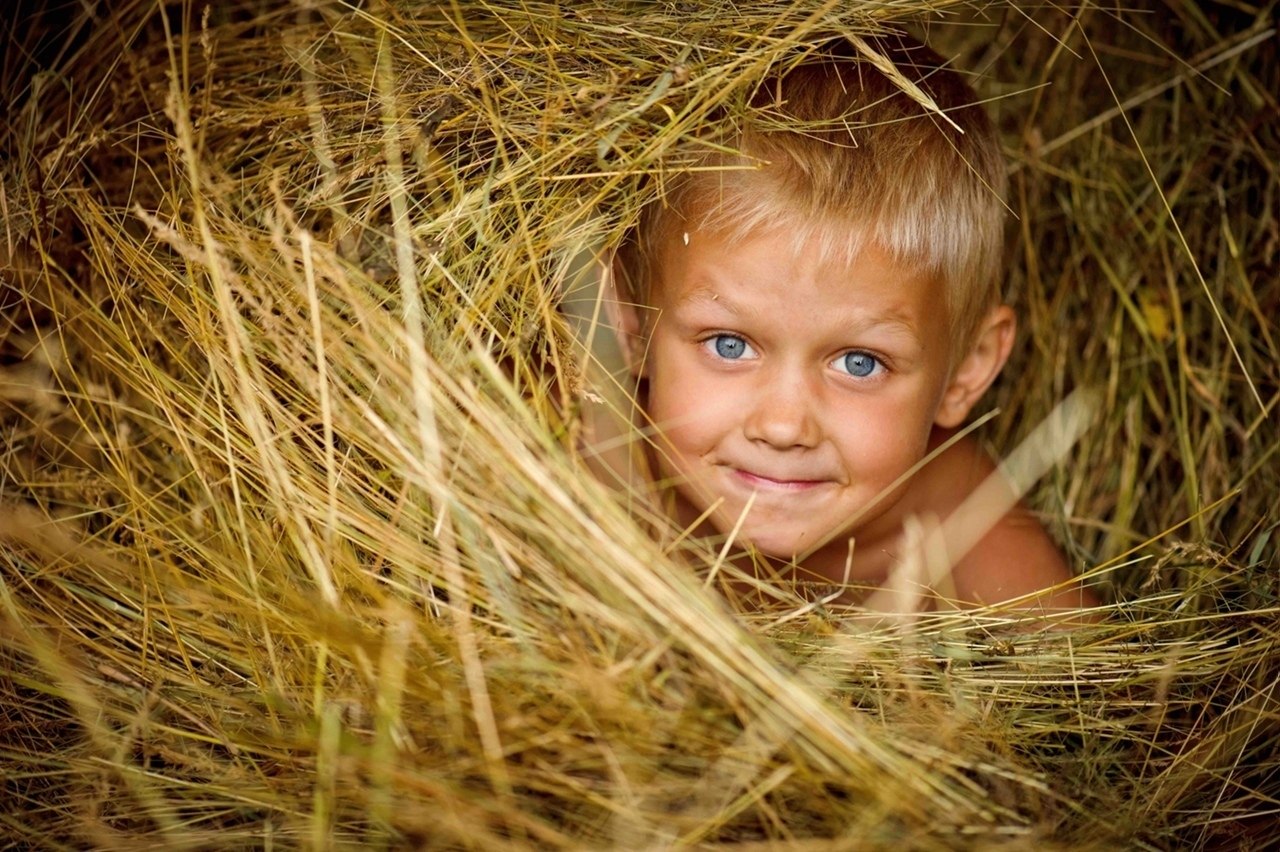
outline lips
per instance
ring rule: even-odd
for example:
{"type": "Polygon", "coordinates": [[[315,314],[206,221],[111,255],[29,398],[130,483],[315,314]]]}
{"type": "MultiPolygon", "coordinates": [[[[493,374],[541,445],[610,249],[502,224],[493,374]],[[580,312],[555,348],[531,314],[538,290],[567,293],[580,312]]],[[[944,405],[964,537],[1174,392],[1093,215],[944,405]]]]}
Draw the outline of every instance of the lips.
{"type": "Polygon", "coordinates": [[[829,479],[819,479],[805,478],[788,474],[762,473],[734,467],[730,467],[730,472],[732,477],[744,485],[755,490],[792,491],[802,491],[814,489],[828,483],[829,479]]]}

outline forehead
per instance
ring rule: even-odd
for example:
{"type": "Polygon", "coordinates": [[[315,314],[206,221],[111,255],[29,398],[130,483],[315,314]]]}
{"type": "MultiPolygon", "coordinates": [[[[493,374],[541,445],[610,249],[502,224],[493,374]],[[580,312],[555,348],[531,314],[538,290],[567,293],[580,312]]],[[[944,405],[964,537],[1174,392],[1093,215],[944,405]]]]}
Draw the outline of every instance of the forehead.
{"type": "Polygon", "coordinates": [[[659,276],[660,286],[652,299],[654,326],[672,329],[673,339],[701,339],[712,333],[740,334],[763,351],[805,353],[800,357],[826,359],[838,352],[861,347],[887,355],[901,366],[919,364],[945,371],[951,355],[952,330],[935,277],[899,264],[873,244],[867,244],[853,261],[823,258],[802,246],[797,249],[790,234],[775,232],[738,238],[712,232],[693,232],[673,246],[659,276]]]}
{"type": "Polygon", "coordinates": [[[844,251],[826,251],[813,241],[806,243],[784,229],[743,236],[710,231],[683,231],[678,242],[667,250],[652,299],[661,308],[713,307],[722,312],[767,320],[774,316],[811,316],[816,324],[846,321],[873,314],[887,318],[944,317],[945,308],[938,297],[940,286],[936,277],[911,265],[901,263],[874,243],[864,243],[852,258],[844,251]]]}
{"type": "Polygon", "coordinates": [[[853,266],[869,247],[887,256],[905,273],[930,275],[943,284],[945,277],[934,253],[928,251],[929,242],[901,232],[918,230],[909,223],[862,215],[842,215],[830,209],[807,209],[813,205],[796,206],[785,200],[785,193],[760,174],[732,174],[714,188],[704,187],[702,192],[682,194],[654,228],[653,258],[660,269],[672,258],[677,258],[694,242],[704,245],[708,239],[738,247],[766,238],[777,252],[786,252],[793,258],[831,266],[853,266]]]}
{"type": "Polygon", "coordinates": [[[651,223],[636,295],[640,301],[653,305],[660,301],[676,264],[688,259],[690,245],[697,251],[700,237],[709,234],[736,246],[748,245],[762,235],[777,236],[774,249],[788,256],[835,267],[854,265],[869,247],[886,254],[901,274],[927,276],[932,282],[931,305],[946,320],[942,329],[953,345],[952,358],[959,357],[969,336],[971,303],[983,295],[962,283],[973,277],[949,263],[949,249],[936,247],[936,233],[910,217],[904,220],[890,215],[879,219],[835,213],[817,214],[792,204],[785,193],[768,193],[769,181],[760,174],[736,174],[713,188],[704,183],[697,193],[689,183],[670,198],[671,204],[651,223]]]}
{"type": "Polygon", "coordinates": [[[937,298],[946,287],[941,275],[917,259],[900,257],[855,226],[837,227],[784,220],[780,223],[762,223],[753,228],[743,226],[713,228],[688,225],[668,234],[660,247],[652,297],[701,298],[712,292],[711,284],[722,293],[733,289],[735,283],[755,279],[762,268],[781,275],[776,282],[784,291],[788,280],[804,276],[832,286],[834,294],[857,300],[857,285],[885,282],[917,282],[937,298]],[[683,290],[678,294],[669,292],[672,286],[683,290]]]}

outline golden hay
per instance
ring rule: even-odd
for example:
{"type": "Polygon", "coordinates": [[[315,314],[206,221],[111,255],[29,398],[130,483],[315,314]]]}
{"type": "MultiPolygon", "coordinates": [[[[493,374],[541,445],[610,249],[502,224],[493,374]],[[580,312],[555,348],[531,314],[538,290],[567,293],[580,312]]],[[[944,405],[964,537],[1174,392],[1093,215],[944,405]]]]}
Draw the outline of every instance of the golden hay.
{"type": "Polygon", "coordinates": [[[1280,486],[1276,98],[1280,85],[1271,7],[1026,10],[1017,4],[780,2],[542,4],[525,2],[156,4],[125,0],[112,11],[83,3],[69,21],[31,1],[9,12],[0,138],[3,293],[0,489],[0,834],[15,846],[645,848],[681,845],[811,849],[1263,848],[1280,811],[1277,496],[1280,486]],[[902,626],[865,627],[789,588],[768,611],[737,612],[709,583],[718,554],[596,482],[574,451],[582,405],[596,405],[587,357],[560,309],[582,275],[697,145],[715,145],[758,72],[823,32],[867,33],[906,21],[978,74],[1009,145],[1016,224],[1009,279],[1026,331],[982,438],[1007,453],[1074,388],[1097,388],[1105,401],[1095,425],[1032,495],[1051,529],[1109,600],[1099,624],[1045,633],[998,612],[938,613],[902,626]]]}

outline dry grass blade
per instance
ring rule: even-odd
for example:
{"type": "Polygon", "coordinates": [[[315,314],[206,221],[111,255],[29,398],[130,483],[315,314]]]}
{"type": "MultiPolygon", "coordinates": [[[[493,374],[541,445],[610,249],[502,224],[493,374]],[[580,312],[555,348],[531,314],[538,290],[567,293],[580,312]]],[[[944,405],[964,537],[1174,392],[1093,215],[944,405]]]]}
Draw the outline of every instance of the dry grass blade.
{"type": "Polygon", "coordinates": [[[113,3],[62,8],[21,0],[5,19],[0,134],[0,838],[13,847],[247,847],[945,849],[1264,848],[1279,810],[1280,429],[1278,104],[1273,5],[1160,3],[1157,11],[932,2],[550,3],[113,3]],[[1015,246],[1008,280],[1025,336],[980,437],[1005,454],[1076,388],[1099,389],[1097,417],[1029,496],[1082,571],[1093,571],[1107,597],[1096,624],[1059,630],[993,610],[926,614],[906,627],[860,629],[806,588],[766,587],[774,608],[741,612],[720,592],[722,543],[692,540],[639,496],[606,488],[579,454],[584,405],[626,406],[605,362],[574,334],[600,317],[581,282],[694,151],[721,144],[762,68],[793,60],[816,34],[846,33],[854,43],[899,25],[925,33],[988,93],[1012,158],[1015,246]]]}

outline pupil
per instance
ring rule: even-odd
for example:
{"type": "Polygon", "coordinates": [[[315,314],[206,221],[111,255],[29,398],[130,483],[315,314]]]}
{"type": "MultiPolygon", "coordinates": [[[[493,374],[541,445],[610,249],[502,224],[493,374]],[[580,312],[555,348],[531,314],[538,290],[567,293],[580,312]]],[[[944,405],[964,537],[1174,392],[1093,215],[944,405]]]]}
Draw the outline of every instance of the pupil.
{"type": "Polygon", "coordinates": [[[745,344],[741,339],[727,336],[721,336],[716,339],[715,347],[718,355],[723,358],[734,359],[740,357],[743,352],[745,344]]]}
{"type": "Polygon", "coordinates": [[[874,362],[872,358],[864,353],[849,353],[846,357],[846,369],[852,375],[858,377],[864,377],[870,374],[874,368],[874,362]]]}

